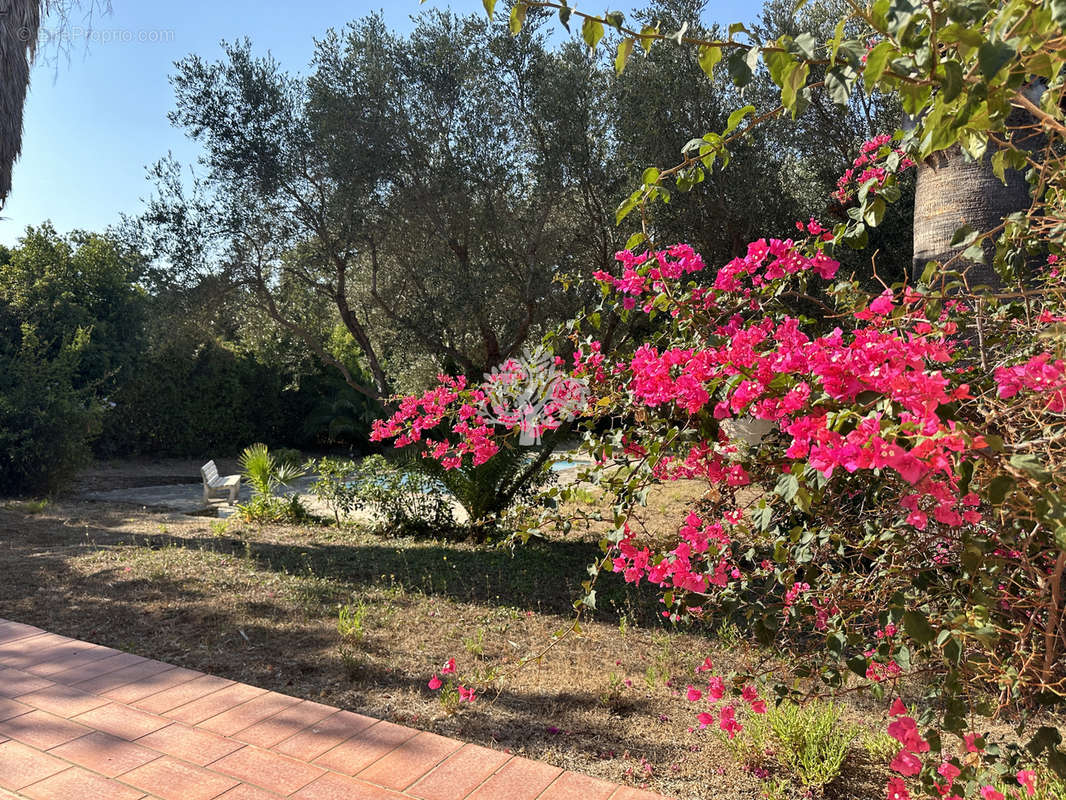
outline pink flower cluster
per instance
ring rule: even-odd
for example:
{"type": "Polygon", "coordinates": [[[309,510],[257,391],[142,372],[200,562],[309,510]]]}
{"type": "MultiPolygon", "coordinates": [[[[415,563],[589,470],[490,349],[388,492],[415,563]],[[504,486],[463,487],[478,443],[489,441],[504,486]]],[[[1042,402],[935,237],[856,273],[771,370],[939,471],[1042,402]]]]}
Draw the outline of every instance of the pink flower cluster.
{"type": "MultiPolygon", "coordinates": [[[[473,703],[476,698],[476,690],[459,684],[455,687],[458,694],[459,702],[473,703]]],[[[456,666],[454,658],[450,658],[439,670],[440,675],[448,675],[456,673],[456,666]]],[[[440,690],[444,684],[443,680],[435,672],[428,682],[428,688],[434,691],[440,690]]]]}
{"type": "MultiPolygon", "coordinates": [[[[747,254],[741,258],[735,258],[718,271],[713,286],[720,292],[737,292],[743,288],[742,280],[749,279],[752,285],[758,287],[779,279],[810,270],[828,281],[834,277],[839,268],[839,263],[817,248],[811,256],[803,251],[801,244],[789,239],[760,239],[749,244],[747,254]]],[[[811,225],[822,234],[824,230],[812,220],[811,225]]]]}
{"type": "Polygon", "coordinates": [[[634,583],[645,580],[662,587],[668,587],[703,594],[712,586],[723,588],[732,580],[740,579],[743,575],[730,559],[731,538],[721,523],[707,523],[691,511],[679,531],[679,544],[659,559],[647,545],[638,549],[627,527],[625,536],[617,546],[618,555],[612,559],[613,570],[622,574],[627,582],[634,583]]]}
{"type": "MultiPolygon", "coordinates": [[[[930,751],[929,743],[920,736],[915,719],[908,715],[907,708],[900,699],[896,698],[890,707],[890,715],[893,719],[887,727],[888,734],[903,746],[890,763],[890,768],[905,778],[918,776],[925,766],[922,755],[930,751]]],[[[944,780],[933,780],[932,784],[938,796],[947,800],[963,800],[962,796],[954,791],[956,786],[955,782],[963,772],[956,760],[941,759],[935,774],[944,780]]],[[[911,795],[903,778],[891,777],[886,786],[886,800],[911,800],[911,795]]],[[[1036,772],[1024,769],[1017,772],[1016,779],[1030,797],[1035,793],[1036,772]]],[[[1005,800],[1004,795],[993,786],[986,784],[979,789],[982,800],[1005,800]]],[[[967,753],[978,753],[981,749],[977,744],[979,737],[974,732],[963,735],[964,748],[967,753]]],[[[965,789],[960,786],[958,790],[965,793],[965,789]]]]}
{"type": "MultiPolygon", "coordinates": [[[[687,686],[686,697],[689,702],[699,702],[706,695],[709,711],[698,714],[697,720],[700,730],[717,723],[719,728],[732,740],[743,728],[743,724],[736,718],[737,705],[731,702],[718,709],[714,706],[724,698],[726,691],[726,683],[719,675],[712,675],[707,682],[706,693],[692,685],[687,686]]],[[[756,714],[766,714],[766,702],[760,698],[758,691],[753,685],[747,684],[742,688],[741,697],[747,704],[750,711],[756,714]]],[[[697,672],[705,672],[714,669],[710,659],[706,659],[703,665],[697,668],[697,672]]]]}
{"type": "Polygon", "coordinates": [[[847,203],[860,187],[872,181],[869,191],[872,194],[883,185],[889,174],[885,160],[889,154],[894,152],[900,156],[899,172],[916,165],[901,149],[892,146],[893,136],[884,134],[867,141],[860,148],[860,154],[838,180],[837,191],[831,196],[842,203],[847,203]]]}
{"type": "Polygon", "coordinates": [[[1042,353],[1021,364],[996,369],[994,375],[999,397],[1005,399],[1013,397],[1024,391],[1028,391],[1047,395],[1046,408],[1055,413],[1063,413],[1066,409],[1066,363],[1061,359],[1052,361],[1049,353],[1042,353]]]}
{"type": "MultiPolygon", "coordinates": [[[[627,250],[619,252],[615,257],[623,266],[622,277],[615,277],[602,270],[592,273],[595,279],[611,286],[624,296],[623,304],[626,309],[634,309],[640,296],[649,291],[660,292],[667,288],[666,281],[678,279],[684,275],[701,271],[705,268],[702,259],[689,245],[679,244],[664,251],[636,255],[627,250]]],[[[646,304],[645,311],[651,311],[651,304],[646,304]]]]}

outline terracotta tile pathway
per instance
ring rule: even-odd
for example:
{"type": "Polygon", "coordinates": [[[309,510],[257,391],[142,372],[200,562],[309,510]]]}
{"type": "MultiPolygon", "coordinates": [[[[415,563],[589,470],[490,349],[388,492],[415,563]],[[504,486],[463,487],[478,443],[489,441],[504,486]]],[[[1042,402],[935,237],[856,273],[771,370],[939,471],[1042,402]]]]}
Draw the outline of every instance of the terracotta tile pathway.
{"type": "Polygon", "coordinates": [[[0,619],[0,799],[69,800],[276,800],[283,797],[308,800],[662,800],[658,795],[601,781],[541,763],[246,685],[52,634],[30,626],[0,619]]]}

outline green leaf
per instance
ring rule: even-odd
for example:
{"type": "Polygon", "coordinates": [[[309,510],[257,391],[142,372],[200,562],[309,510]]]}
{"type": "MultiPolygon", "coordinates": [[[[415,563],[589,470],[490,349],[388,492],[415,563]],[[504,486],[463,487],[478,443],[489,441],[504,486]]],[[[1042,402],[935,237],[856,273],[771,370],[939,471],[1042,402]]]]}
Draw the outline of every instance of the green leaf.
{"type": "Polygon", "coordinates": [[[1001,505],[1009,494],[1014,488],[1016,484],[1015,480],[1012,476],[1006,475],[1001,475],[992,480],[989,485],[986,496],[987,501],[993,505],[1001,505]]]}
{"type": "Polygon", "coordinates": [[[800,92],[806,84],[810,69],[808,62],[799,62],[790,68],[786,76],[781,90],[782,104],[791,111],[793,119],[797,118],[801,110],[798,101],[800,97],[800,92]]]}
{"type": "Polygon", "coordinates": [[[929,623],[925,615],[917,611],[912,610],[904,612],[903,619],[903,624],[908,634],[912,639],[920,644],[925,645],[930,643],[936,638],[936,632],[929,623]]]}
{"type": "Polygon", "coordinates": [[[971,245],[976,239],[979,234],[968,225],[965,224],[956,230],[951,240],[950,245],[952,248],[971,245]]]}
{"type": "Polygon", "coordinates": [[[835,67],[837,54],[844,36],[846,23],[848,22],[848,17],[842,16],[835,27],[834,34],[829,46],[830,60],[830,65],[835,67]]]}
{"type": "Polygon", "coordinates": [[[726,128],[722,135],[727,135],[736,129],[747,114],[754,114],[756,110],[755,105],[748,105],[733,111],[730,115],[728,119],[726,128]]]}
{"type": "Polygon", "coordinates": [[[569,23],[573,10],[566,6],[559,7],[558,13],[560,22],[567,31],[570,32],[569,23]]]}
{"type": "Polygon", "coordinates": [[[878,227],[883,220],[886,209],[886,204],[883,198],[879,196],[874,196],[866,205],[863,212],[863,219],[866,224],[871,227],[878,227]]]}
{"type": "Polygon", "coordinates": [[[647,167],[642,174],[642,182],[646,185],[653,185],[659,182],[660,170],[654,167],[647,167]]]}
{"type": "Polygon", "coordinates": [[[1015,49],[1003,41],[984,41],[978,49],[978,61],[982,74],[986,80],[991,80],[1016,54],[1015,49]]]}
{"type": "Polygon", "coordinates": [[[852,82],[847,75],[851,69],[837,66],[827,71],[825,77],[825,84],[826,90],[833,102],[842,108],[847,107],[850,97],[852,82]]]}
{"type": "Polygon", "coordinates": [[[956,60],[948,60],[943,62],[944,75],[941,85],[941,99],[945,102],[951,102],[957,98],[961,93],[963,86],[963,73],[961,65],[956,60]]]}
{"type": "Polygon", "coordinates": [[[616,73],[620,75],[623,71],[634,47],[634,40],[630,38],[626,38],[619,42],[614,64],[616,73]]]}
{"type": "Polygon", "coordinates": [[[698,52],[698,61],[701,68],[708,77],[713,79],[713,70],[716,64],[720,62],[722,58],[722,52],[720,47],[708,45],[700,45],[698,52]]]}
{"type": "Polygon", "coordinates": [[[621,31],[624,21],[624,13],[617,11],[605,13],[604,19],[608,25],[616,30],[621,31]]]}
{"type": "Polygon", "coordinates": [[[602,24],[597,18],[586,17],[582,25],[582,37],[591,50],[595,50],[596,46],[603,37],[605,32],[602,24]]]}
{"type": "Polygon", "coordinates": [[[885,71],[891,57],[897,55],[895,48],[891,42],[886,40],[878,43],[867,55],[864,77],[867,87],[872,88],[881,78],[885,71]]]}
{"type": "Polygon", "coordinates": [[[649,52],[652,45],[659,33],[659,27],[652,25],[643,25],[639,39],[640,43],[645,52],[645,53],[649,52]]]}
{"type": "Polygon", "coordinates": [[[793,41],[794,49],[798,51],[798,54],[807,60],[814,60],[817,46],[817,41],[813,35],[807,32],[804,32],[797,35],[793,41]]]}
{"type": "Polygon", "coordinates": [[[510,9],[509,28],[512,35],[517,35],[521,30],[523,26],[528,8],[525,3],[517,3],[510,9]]]}
{"type": "Polygon", "coordinates": [[[728,36],[731,41],[735,34],[741,32],[746,33],[750,32],[743,23],[730,23],[728,30],[728,36]]]}
{"type": "Polygon", "coordinates": [[[1051,475],[1041,460],[1032,454],[1018,454],[1010,458],[1009,463],[1014,467],[1028,474],[1032,477],[1040,481],[1047,482],[1051,480],[1051,475]]]}
{"type": "Polygon", "coordinates": [[[626,243],[625,250],[631,251],[636,247],[648,240],[646,235],[643,231],[638,231],[630,236],[626,243]]]}
{"type": "Polygon", "coordinates": [[[483,5],[487,13],[490,20],[492,19],[494,14],[494,10],[497,0],[483,0],[483,5]]]}
{"type": "Polygon", "coordinates": [[[852,672],[865,679],[868,666],[868,662],[866,658],[861,656],[856,656],[847,660],[846,665],[852,672]]]}
{"type": "Polygon", "coordinates": [[[733,52],[725,60],[729,74],[737,88],[742,88],[748,85],[752,79],[753,75],[752,69],[747,63],[745,56],[739,52],[733,52]]]}
{"type": "Polygon", "coordinates": [[[971,245],[964,250],[962,254],[963,259],[976,263],[985,263],[986,255],[981,243],[979,242],[971,245]]]}

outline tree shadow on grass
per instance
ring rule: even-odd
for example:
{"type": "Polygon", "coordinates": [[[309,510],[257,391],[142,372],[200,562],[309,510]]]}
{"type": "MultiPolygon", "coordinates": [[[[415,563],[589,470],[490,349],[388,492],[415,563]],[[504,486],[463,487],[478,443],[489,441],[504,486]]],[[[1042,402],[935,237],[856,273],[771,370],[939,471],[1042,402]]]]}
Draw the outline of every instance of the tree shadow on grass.
{"type": "MultiPolygon", "coordinates": [[[[566,616],[573,613],[573,604],[581,592],[581,583],[588,579],[587,566],[603,557],[596,544],[582,541],[537,542],[511,549],[485,547],[479,548],[442,542],[353,544],[349,545],[314,542],[287,544],[232,538],[198,539],[162,534],[137,539],[143,545],[158,547],[184,547],[249,558],[258,569],[315,578],[331,584],[323,587],[323,603],[344,599],[330,594],[374,586],[389,587],[399,586],[408,591],[481,605],[494,605],[566,616]]],[[[597,586],[599,616],[606,621],[617,621],[621,613],[627,613],[631,622],[648,623],[658,622],[659,603],[656,593],[624,583],[618,575],[604,574],[597,586]]]]}

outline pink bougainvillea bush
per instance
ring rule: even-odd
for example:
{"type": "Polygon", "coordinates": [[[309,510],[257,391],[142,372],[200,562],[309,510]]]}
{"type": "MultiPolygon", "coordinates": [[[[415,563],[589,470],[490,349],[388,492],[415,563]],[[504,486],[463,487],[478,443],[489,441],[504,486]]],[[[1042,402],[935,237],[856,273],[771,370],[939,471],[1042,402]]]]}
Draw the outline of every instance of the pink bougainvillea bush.
{"type": "MultiPolygon", "coordinates": [[[[1066,5],[1058,0],[998,3],[849,2],[830,43],[804,33],[765,43],[735,24],[724,39],[701,39],[649,25],[631,29],[618,11],[597,18],[558,0],[518,0],[509,12],[512,30],[521,30],[528,8],[556,10],[563,25],[579,19],[584,42],[594,51],[610,28],[618,34],[615,68],[621,72],[632,54],[671,42],[692,48],[704,73],[744,86],[762,68],[781,92],[778,107],[737,109],[724,130],[690,140],[674,168],[649,167],[616,212],[617,220],[676,191],[691,190],[729,157],[729,147],[763,120],[802,115],[818,90],[846,108],[859,93],[892,92],[915,124],[913,131],[867,141],[837,186],[834,200],[847,220],[831,229],[814,217],[797,225],[792,238],[760,238],[728,264],[707,264],[688,245],[659,246],[647,221],[611,272],[597,272],[603,303],[569,324],[551,342],[565,386],[590,388],[576,425],[595,464],[585,476],[603,488],[614,522],[585,586],[584,607],[594,607],[598,579],[653,584],[661,593],[664,618],[681,623],[730,622],[792,665],[791,675],[719,673],[709,661],[686,695],[695,707],[693,725],[733,738],[771,703],[861,690],[883,701],[896,751],[888,763],[887,799],[1054,797],[1048,775],[1066,776],[1066,754],[1056,717],[1066,701],[1066,477],[1066,362],[1066,285],[1057,260],[1066,248],[1066,36],[1066,5]],[[926,268],[920,280],[869,291],[840,265],[842,247],[861,249],[901,193],[899,173],[938,155],[981,160],[1002,180],[1011,167],[1029,178],[1031,206],[989,231],[957,230],[958,256],[926,268]],[[677,509],[676,536],[651,539],[633,517],[651,485],[681,479],[703,481],[707,490],[692,507],[677,509]],[[1005,288],[971,293],[965,265],[991,257],[1005,288]],[[1023,111],[1040,137],[1025,135],[1014,121],[1023,111]],[[617,336],[639,314],[640,339],[617,336]],[[1004,723],[1017,724],[1014,737],[999,735],[1004,723]]],[[[489,418],[484,400],[493,390],[442,377],[438,388],[403,402],[375,431],[453,467],[514,447],[520,432],[489,418]]],[[[566,532],[572,520],[547,517],[540,524],[566,532]]],[[[537,421],[548,431],[566,421],[549,415],[537,421]]],[[[576,411],[560,397],[555,410],[576,411]]]]}
{"type": "MultiPolygon", "coordinates": [[[[886,796],[994,797],[1008,776],[1021,797],[1036,779],[1033,767],[1060,764],[1059,732],[1051,726],[1028,730],[1022,745],[993,741],[982,726],[1060,701],[1066,690],[1062,581],[1066,558],[1066,511],[1059,478],[1066,437],[1066,371],[1057,327],[1066,316],[1066,290],[1054,253],[1035,287],[1017,297],[961,294],[945,272],[929,284],[890,286],[871,296],[839,269],[835,234],[813,219],[798,225],[798,238],[752,241],[745,255],[712,269],[688,246],[618,254],[618,270],[597,275],[604,303],[559,334],[557,369],[591,389],[580,418],[586,450],[597,459],[592,476],[612,495],[614,523],[586,589],[585,605],[593,606],[600,574],[659,587],[665,617],[675,621],[729,620],[794,662],[798,684],[770,674],[718,674],[708,661],[703,683],[688,688],[696,728],[713,726],[731,738],[743,729],[743,719],[780,699],[860,687],[892,707],[888,733],[899,743],[886,796]],[[649,485],[681,479],[705,481],[707,491],[695,507],[678,510],[677,536],[668,544],[647,539],[629,520],[649,485]],[[599,332],[608,314],[648,316],[647,337],[603,345],[599,332]]],[[[485,419],[485,388],[442,375],[438,388],[400,402],[396,415],[377,424],[374,437],[419,447],[446,466],[482,462],[515,442],[518,430],[485,419]]],[[[887,139],[863,151],[871,164],[896,146],[887,139]]],[[[476,695],[461,684],[466,702],[476,695]]]]}

